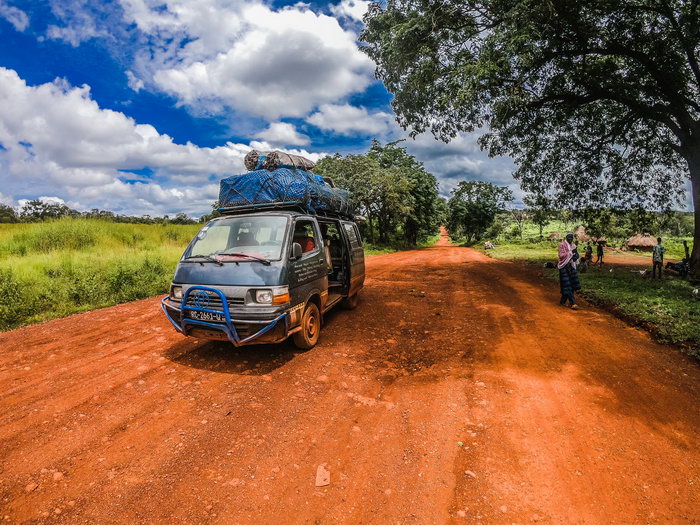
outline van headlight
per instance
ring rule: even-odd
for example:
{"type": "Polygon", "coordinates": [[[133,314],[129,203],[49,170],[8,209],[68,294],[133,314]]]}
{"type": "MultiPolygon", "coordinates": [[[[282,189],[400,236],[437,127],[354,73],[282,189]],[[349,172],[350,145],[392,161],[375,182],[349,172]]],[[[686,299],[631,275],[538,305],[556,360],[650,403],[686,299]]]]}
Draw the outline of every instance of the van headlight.
{"type": "Polygon", "coordinates": [[[251,296],[256,304],[274,305],[278,305],[288,303],[290,300],[289,291],[287,286],[280,287],[276,287],[271,289],[265,289],[251,290],[251,296]]]}
{"type": "Polygon", "coordinates": [[[170,297],[175,300],[180,301],[182,300],[183,295],[182,290],[182,286],[178,286],[172,285],[171,288],[170,293],[170,297]]]}
{"type": "Polygon", "coordinates": [[[262,304],[272,304],[273,298],[272,290],[266,289],[261,290],[255,290],[255,302],[262,304]]]}

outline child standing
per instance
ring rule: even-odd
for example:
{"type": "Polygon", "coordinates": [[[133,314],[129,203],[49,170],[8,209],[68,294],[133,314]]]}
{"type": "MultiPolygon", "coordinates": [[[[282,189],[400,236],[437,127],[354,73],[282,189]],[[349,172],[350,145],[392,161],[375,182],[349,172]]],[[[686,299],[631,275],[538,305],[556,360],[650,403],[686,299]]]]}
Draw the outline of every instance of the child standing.
{"type": "Polygon", "coordinates": [[[599,263],[601,266],[603,263],[603,258],[604,254],[603,247],[603,243],[602,241],[598,241],[597,246],[597,256],[596,263],[599,263]]]}

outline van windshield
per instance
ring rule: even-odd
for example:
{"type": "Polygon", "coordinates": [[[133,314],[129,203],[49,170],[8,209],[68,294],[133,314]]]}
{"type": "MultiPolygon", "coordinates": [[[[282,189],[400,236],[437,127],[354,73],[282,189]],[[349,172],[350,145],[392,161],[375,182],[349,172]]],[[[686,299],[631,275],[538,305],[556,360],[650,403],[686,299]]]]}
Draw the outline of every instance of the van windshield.
{"type": "MultiPolygon", "coordinates": [[[[218,220],[207,225],[199,232],[189,252],[185,254],[185,258],[201,256],[203,257],[220,255],[224,252],[232,253],[271,260],[277,260],[281,258],[282,247],[287,226],[287,218],[282,216],[257,216],[253,217],[235,217],[218,220]]],[[[231,256],[225,256],[222,261],[226,261],[231,256]]]]}

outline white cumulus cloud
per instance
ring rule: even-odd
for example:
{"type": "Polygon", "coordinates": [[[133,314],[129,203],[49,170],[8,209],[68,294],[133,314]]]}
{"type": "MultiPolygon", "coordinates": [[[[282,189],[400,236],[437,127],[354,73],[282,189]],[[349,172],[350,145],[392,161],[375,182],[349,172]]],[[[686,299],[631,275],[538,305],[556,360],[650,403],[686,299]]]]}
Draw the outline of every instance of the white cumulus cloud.
{"type": "Polygon", "coordinates": [[[449,197],[451,192],[461,180],[479,180],[510,188],[514,193],[517,202],[522,201],[522,193],[517,182],[512,175],[516,168],[512,160],[506,157],[489,158],[487,153],[481,150],[477,142],[481,132],[476,132],[471,134],[459,133],[449,144],[437,140],[429,133],[422,134],[413,139],[408,139],[400,145],[407,147],[407,151],[423,162],[426,170],[435,175],[440,185],[440,193],[445,197],[449,197]]]}
{"type": "Polygon", "coordinates": [[[257,137],[275,146],[305,146],[310,144],[310,138],[307,136],[298,132],[292,124],[281,122],[275,122],[270,124],[268,128],[257,135],[257,137]]]}
{"type": "Polygon", "coordinates": [[[273,120],[285,117],[303,117],[316,107],[364,90],[372,81],[373,62],[356,47],[356,33],[343,29],[336,18],[315,12],[303,3],[277,10],[255,1],[233,3],[214,0],[205,0],[196,4],[179,0],[154,3],[143,0],[122,0],[126,17],[151,37],[151,46],[136,60],[139,76],[148,73],[157,87],[175,97],[179,102],[199,111],[221,113],[230,107],[236,111],[273,120]]]}
{"type": "Polygon", "coordinates": [[[370,114],[365,108],[353,106],[349,104],[324,104],[314,113],[307,118],[307,122],[322,129],[332,131],[342,135],[364,134],[369,135],[377,135],[385,133],[390,130],[394,117],[388,113],[379,111],[370,114]]]}
{"type": "Polygon", "coordinates": [[[135,76],[133,72],[127,69],[126,73],[128,85],[133,91],[137,92],[144,88],[144,81],[135,76]]]}

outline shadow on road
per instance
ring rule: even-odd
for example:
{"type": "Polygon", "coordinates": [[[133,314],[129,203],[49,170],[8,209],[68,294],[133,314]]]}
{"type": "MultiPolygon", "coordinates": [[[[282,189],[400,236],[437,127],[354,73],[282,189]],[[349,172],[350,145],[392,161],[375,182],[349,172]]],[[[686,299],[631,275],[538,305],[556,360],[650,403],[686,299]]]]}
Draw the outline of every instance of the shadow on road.
{"type": "Polygon", "coordinates": [[[254,345],[237,348],[228,342],[208,341],[189,339],[165,349],[163,356],[175,363],[193,368],[228,374],[247,375],[262,375],[267,374],[289,362],[301,351],[287,341],[276,345],[254,345]]]}

